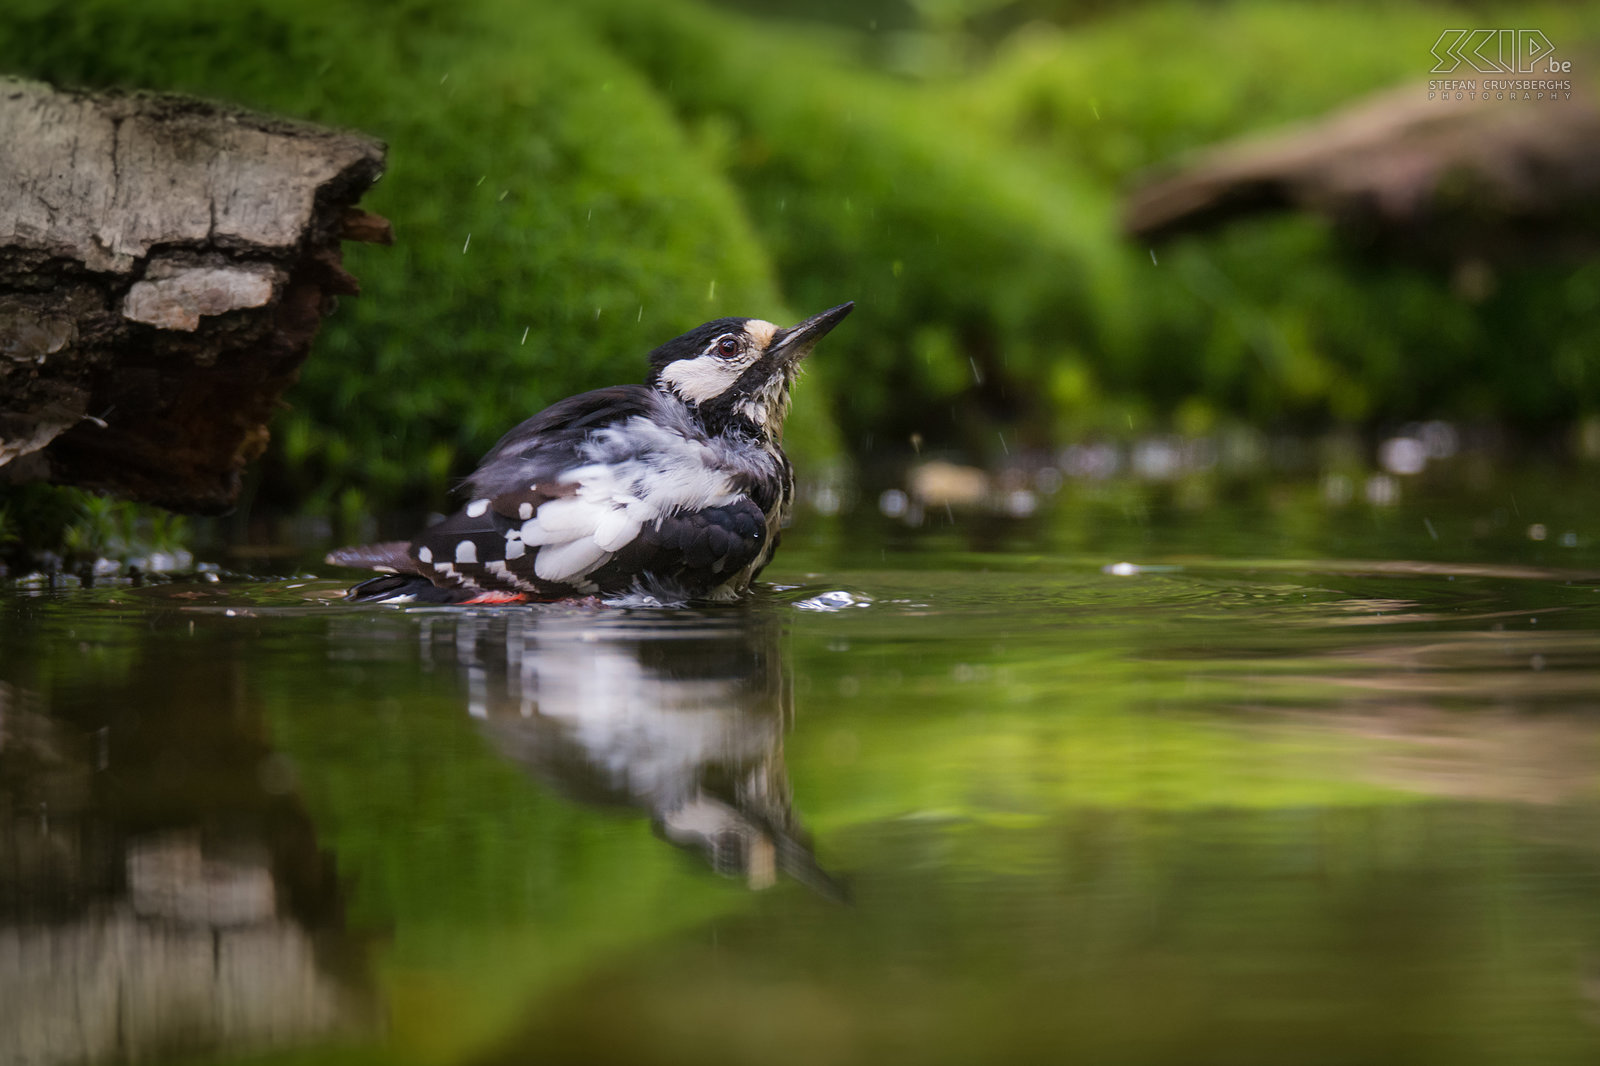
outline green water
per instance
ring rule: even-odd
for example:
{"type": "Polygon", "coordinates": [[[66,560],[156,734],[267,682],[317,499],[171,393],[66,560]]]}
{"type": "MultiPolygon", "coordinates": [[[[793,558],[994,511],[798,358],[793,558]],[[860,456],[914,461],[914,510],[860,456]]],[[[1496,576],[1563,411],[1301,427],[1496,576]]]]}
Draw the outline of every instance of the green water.
{"type": "Polygon", "coordinates": [[[949,513],[912,530],[869,512],[800,521],[760,596],[727,610],[650,612],[566,607],[418,611],[344,606],[329,576],[59,590],[17,588],[0,595],[0,1062],[217,1061],[404,1063],[1590,1063],[1600,1058],[1600,568],[1592,506],[1555,476],[1545,486],[1415,495],[1393,508],[1315,506],[1316,486],[1212,498],[1198,509],[1168,490],[1087,489],[1021,521],[949,513]]]}

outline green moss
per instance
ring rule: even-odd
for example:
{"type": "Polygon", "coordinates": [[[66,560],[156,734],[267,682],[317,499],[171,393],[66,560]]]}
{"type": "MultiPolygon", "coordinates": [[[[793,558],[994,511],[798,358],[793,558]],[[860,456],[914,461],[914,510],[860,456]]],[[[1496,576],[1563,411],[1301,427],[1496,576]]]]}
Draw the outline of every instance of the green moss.
{"type": "Polygon", "coordinates": [[[832,36],[811,36],[686,4],[603,6],[606,37],[646,72],[690,128],[712,131],[795,300],[807,305],[854,297],[862,306],[841,344],[850,348],[849,371],[830,376],[851,445],[865,451],[869,435],[898,442],[914,431],[933,439],[992,439],[987,423],[1040,415],[1032,383],[1076,347],[1113,348],[1128,328],[1108,190],[1049,173],[949,106],[942,94],[851,66],[832,36]],[[714,63],[704,62],[706,40],[719,42],[714,63]]]}
{"type": "MultiPolygon", "coordinates": [[[[1169,422],[1185,413],[1309,426],[1444,416],[1505,420],[1533,429],[1600,407],[1598,268],[1547,264],[1505,268],[1469,300],[1452,287],[1450,272],[1359,257],[1321,222],[1271,218],[1155,250],[1125,242],[1116,227],[1119,196],[1141,172],[1211,143],[1315,117],[1379,87],[1426,78],[1428,46],[1454,10],[1426,4],[1149,3],[1108,8],[1035,0],[835,10],[829,27],[748,14],[686,0],[609,0],[570,7],[537,0],[466,0],[452,5],[250,0],[227,8],[181,0],[20,0],[0,26],[0,68],[66,82],[182,90],[375,133],[391,142],[391,171],[366,202],[396,223],[397,246],[347,250],[366,292],[332,318],[275,434],[259,498],[267,506],[317,510],[437,506],[449,484],[510,425],[570,392],[640,377],[642,354],[659,341],[716,314],[745,313],[782,320],[853,298],[859,311],[823,350],[801,392],[790,436],[803,472],[837,456],[836,424],[855,455],[921,440],[983,456],[1005,436],[1027,446],[1079,433],[1169,422]],[[885,32],[849,30],[881,15],[885,32]]],[[[1566,47],[1600,27],[1586,10],[1546,6],[1516,13],[1566,47]]]]}
{"type": "MultiPolygon", "coordinates": [[[[276,423],[263,500],[329,512],[345,487],[358,486],[380,504],[437,505],[452,475],[460,475],[507,428],[558,398],[584,389],[640,379],[649,347],[699,322],[728,312],[789,319],[766,255],[733,189],[636,73],[556,5],[249,3],[198,9],[184,0],[89,3],[25,3],[0,25],[0,68],[69,83],[179,90],[374,133],[392,144],[390,171],[364,204],[394,221],[398,243],[392,248],[349,247],[348,262],[365,291],[333,316],[290,399],[294,409],[276,423]]],[[[794,436],[809,459],[833,454],[824,405],[810,403],[797,412],[794,436]]]]}

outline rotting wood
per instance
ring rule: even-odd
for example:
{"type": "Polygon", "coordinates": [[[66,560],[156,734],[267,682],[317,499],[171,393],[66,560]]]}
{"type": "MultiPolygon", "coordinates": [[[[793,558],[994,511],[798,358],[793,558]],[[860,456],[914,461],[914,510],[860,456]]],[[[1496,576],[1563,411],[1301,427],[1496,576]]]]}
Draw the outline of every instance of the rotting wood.
{"type": "Polygon", "coordinates": [[[383,171],[385,147],[366,136],[251,114],[179,96],[64,91],[37,83],[0,78],[0,480],[49,479],[190,511],[221,512],[237,499],[244,468],[267,444],[267,423],[292,383],[335,296],[360,291],[342,264],[340,240],[393,243],[388,221],[354,206],[383,171]]]}

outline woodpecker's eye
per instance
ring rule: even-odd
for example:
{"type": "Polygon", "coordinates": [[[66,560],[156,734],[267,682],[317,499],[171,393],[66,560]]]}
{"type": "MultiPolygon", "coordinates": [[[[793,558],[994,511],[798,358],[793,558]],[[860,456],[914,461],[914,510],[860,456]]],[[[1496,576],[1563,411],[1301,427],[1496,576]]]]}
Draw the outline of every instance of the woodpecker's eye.
{"type": "Polygon", "coordinates": [[[731,357],[739,353],[741,348],[739,341],[731,335],[720,338],[716,344],[716,348],[719,353],[724,356],[731,357]]]}

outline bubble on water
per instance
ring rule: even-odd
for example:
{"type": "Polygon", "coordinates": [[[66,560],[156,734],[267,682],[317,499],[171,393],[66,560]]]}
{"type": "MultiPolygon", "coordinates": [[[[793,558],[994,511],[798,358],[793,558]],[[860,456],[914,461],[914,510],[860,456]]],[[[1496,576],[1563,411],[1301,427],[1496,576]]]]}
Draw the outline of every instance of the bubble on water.
{"type": "Polygon", "coordinates": [[[1400,495],[1399,482],[1393,477],[1379,473],[1368,478],[1364,487],[1366,501],[1373,506],[1393,506],[1399,503],[1400,495]]]}
{"type": "Polygon", "coordinates": [[[1120,453],[1114,444],[1077,445],[1070,446],[1062,453],[1060,465],[1064,473],[1071,477],[1101,480],[1109,478],[1116,474],[1121,462],[1120,453]]]}
{"type": "Polygon", "coordinates": [[[1016,489],[1007,495],[1005,504],[1007,512],[1013,517],[1024,518],[1032,515],[1037,509],[1037,499],[1034,493],[1026,489],[1016,489]]]}
{"type": "Polygon", "coordinates": [[[1560,542],[1563,547],[1570,548],[1574,548],[1578,546],[1578,536],[1575,531],[1567,531],[1562,534],[1560,542]]]}
{"type": "Polygon", "coordinates": [[[1419,429],[1417,435],[1424,447],[1428,458],[1434,460],[1450,458],[1458,452],[1460,445],[1459,433],[1454,426],[1447,422],[1435,420],[1424,423],[1419,429]]]}
{"type": "Polygon", "coordinates": [[[1428,447],[1421,441],[1413,437],[1403,436],[1386,440],[1380,447],[1379,457],[1381,465],[1390,473],[1400,475],[1414,475],[1420,473],[1426,466],[1428,459],[1428,447]]]}
{"type": "Polygon", "coordinates": [[[1136,475],[1149,480],[1167,480],[1177,476],[1182,470],[1182,456],[1180,450],[1172,440],[1163,438],[1153,438],[1139,441],[1134,448],[1131,461],[1136,475]]]}
{"type": "Polygon", "coordinates": [[[880,494],[878,504],[880,512],[887,517],[898,518],[906,514],[909,504],[909,498],[903,490],[890,488],[880,494]]]}
{"type": "Polygon", "coordinates": [[[1136,576],[1142,572],[1142,568],[1130,562],[1119,562],[1102,567],[1102,573],[1114,576],[1136,576]]]}
{"type": "Polygon", "coordinates": [[[824,485],[815,490],[811,498],[812,505],[821,514],[830,516],[838,513],[842,505],[842,500],[838,491],[831,486],[824,485]]]}
{"type": "Polygon", "coordinates": [[[802,610],[826,612],[834,612],[847,609],[871,606],[871,598],[864,596],[859,596],[843,590],[832,590],[796,602],[795,607],[802,610]]]}
{"type": "Polygon", "coordinates": [[[1544,541],[1548,535],[1547,527],[1542,523],[1533,523],[1527,527],[1527,535],[1529,539],[1536,541],[1544,541]]]}

